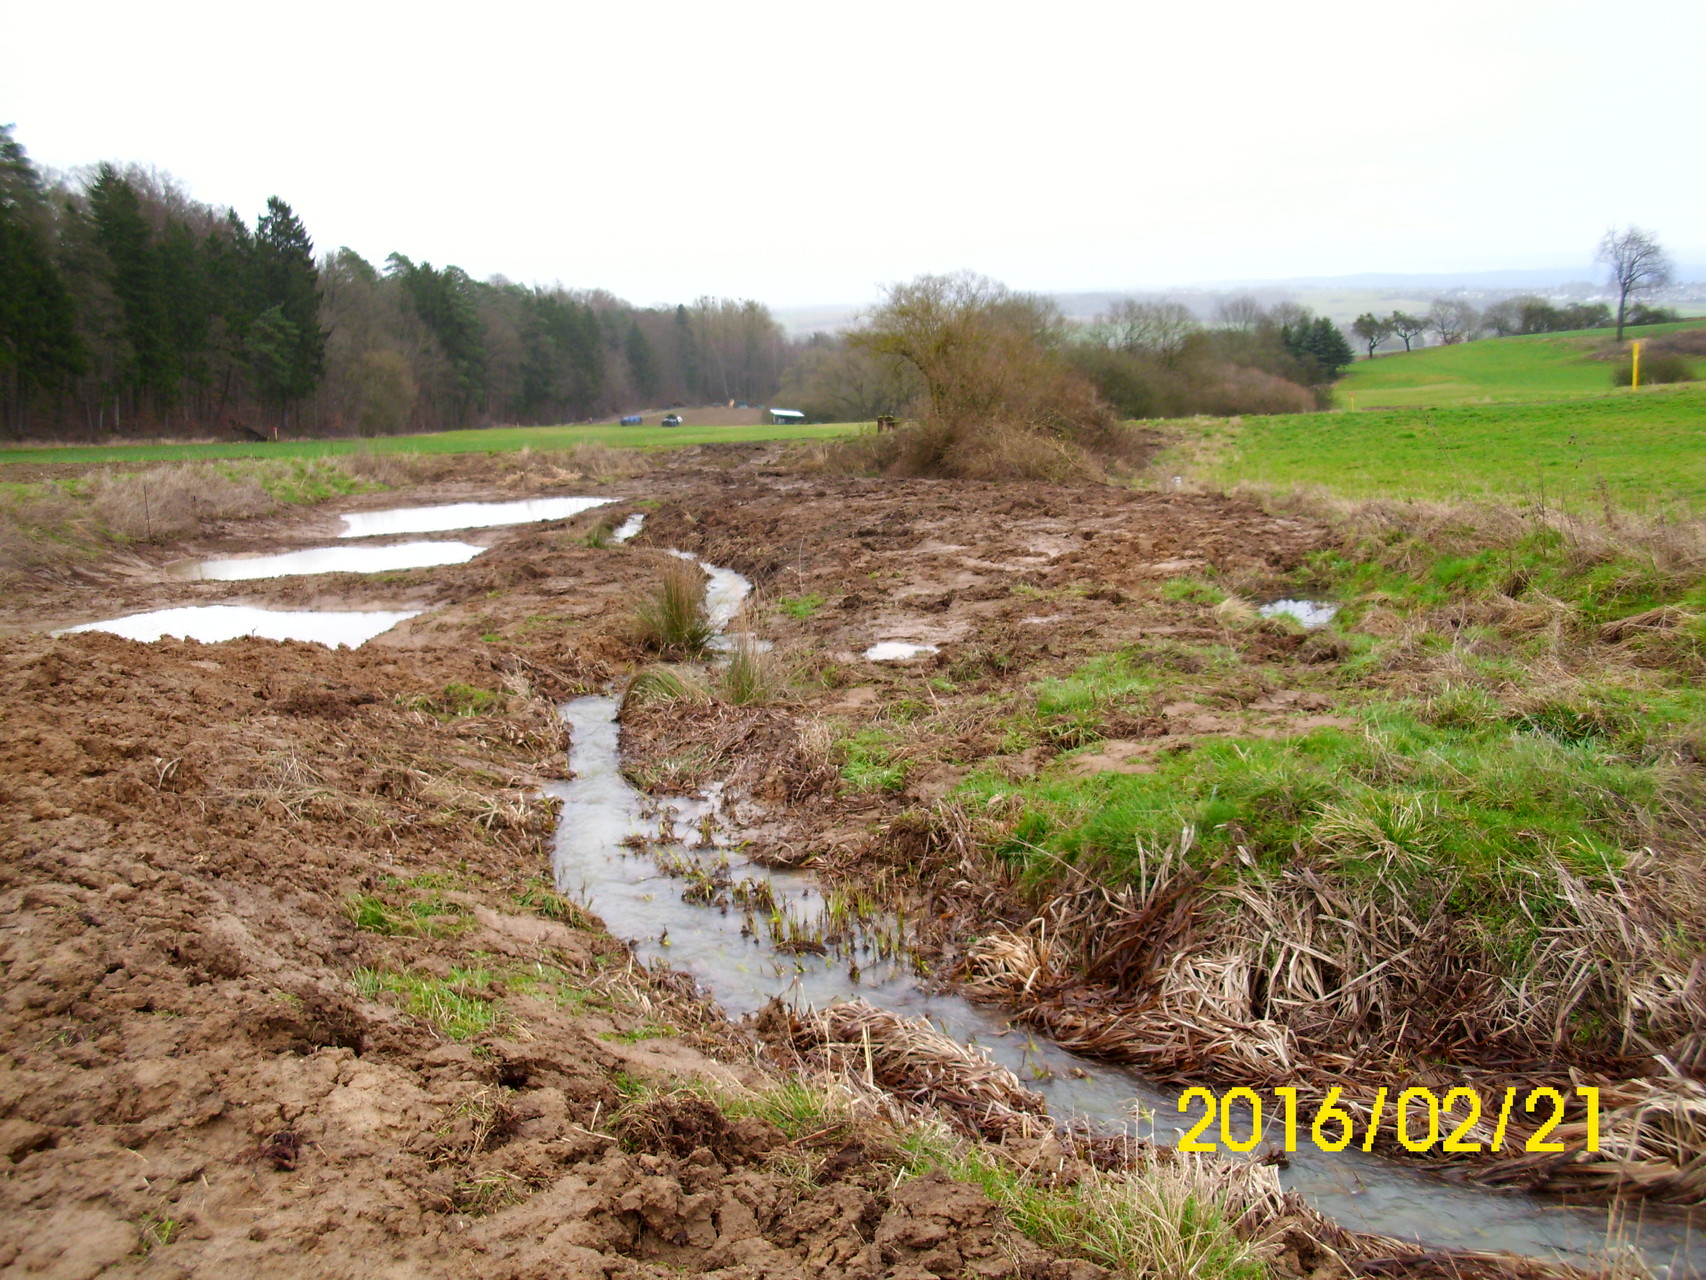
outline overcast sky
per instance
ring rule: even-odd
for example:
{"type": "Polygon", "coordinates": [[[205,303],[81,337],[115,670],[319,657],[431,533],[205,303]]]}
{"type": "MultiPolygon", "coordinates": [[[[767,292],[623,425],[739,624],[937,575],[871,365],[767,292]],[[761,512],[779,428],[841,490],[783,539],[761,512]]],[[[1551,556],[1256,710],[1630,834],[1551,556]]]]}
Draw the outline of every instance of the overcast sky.
{"type": "Polygon", "coordinates": [[[1165,286],[1207,280],[1585,264],[1608,223],[1653,228],[1680,259],[1706,260],[1706,168],[1698,157],[1706,9],[1702,0],[1651,0],[1638,8],[1578,0],[1430,0],[1425,4],[1222,0],[1218,3],[762,2],[296,4],[23,4],[10,5],[0,55],[0,119],[44,166],[137,160],[176,174],[198,198],[254,215],[275,192],[292,203],[322,250],[345,243],[376,262],[391,251],[529,282],[605,287],[640,304],[713,294],[757,297],[774,305],[865,301],[884,283],[924,272],[973,268],[1022,288],[1061,291],[1165,286]]]}

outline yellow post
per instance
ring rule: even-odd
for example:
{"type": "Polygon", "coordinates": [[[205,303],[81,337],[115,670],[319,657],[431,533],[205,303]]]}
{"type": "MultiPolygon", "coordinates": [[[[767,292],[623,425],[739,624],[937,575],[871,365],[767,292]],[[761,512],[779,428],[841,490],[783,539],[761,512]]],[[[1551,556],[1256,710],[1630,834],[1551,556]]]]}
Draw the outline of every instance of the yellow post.
{"type": "Polygon", "coordinates": [[[1635,340],[1632,344],[1632,388],[1638,388],[1640,384],[1639,379],[1641,342],[1635,340]]]}

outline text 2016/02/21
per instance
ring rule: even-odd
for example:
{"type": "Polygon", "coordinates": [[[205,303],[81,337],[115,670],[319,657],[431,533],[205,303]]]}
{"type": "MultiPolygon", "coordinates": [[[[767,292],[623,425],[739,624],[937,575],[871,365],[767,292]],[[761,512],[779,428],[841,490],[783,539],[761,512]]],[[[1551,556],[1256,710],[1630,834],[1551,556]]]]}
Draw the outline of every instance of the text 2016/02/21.
{"type": "MultiPolygon", "coordinates": [[[[1404,1088],[1393,1101],[1388,1086],[1379,1088],[1363,1124],[1342,1102],[1342,1087],[1336,1085],[1315,1105],[1308,1131],[1314,1147],[1335,1154],[1357,1143],[1362,1151],[1373,1151],[1381,1127],[1387,1124],[1399,1144],[1415,1153],[1468,1154],[1505,1151],[1507,1129],[1516,1108],[1539,1123],[1520,1148],[1528,1153],[1564,1152],[1568,1144],[1551,1138],[1565,1117],[1565,1095],[1555,1087],[1541,1086],[1522,1094],[1514,1087],[1491,1099],[1497,1104],[1493,1131],[1487,1143],[1469,1138],[1496,1109],[1485,1105],[1479,1091],[1466,1087],[1451,1088],[1442,1097],[1429,1087],[1404,1088]]],[[[1185,1152],[1252,1151],[1263,1141],[1263,1099],[1253,1088],[1235,1087],[1218,1096],[1205,1087],[1192,1087],[1181,1095],[1177,1109],[1188,1114],[1193,1101],[1206,1102],[1207,1110],[1183,1136],[1177,1147],[1185,1152]],[[1219,1143],[1203,1140],[1218,1119],[1219,1143]],[[1250,1113],[1247,1122],[1233,1113],[1240,1105],[1250,1113]]],[[[1272,1090],[1282,1107],[1284,1152],[1296,1152],[1301,1113],[1297,1088],[1286,1086],[1272,1090]]],[[[1586,1103],[1585,1150],[1599,1151],[1599,1089],[1580,1085],[1573,1090],[1586,1103]]]]}

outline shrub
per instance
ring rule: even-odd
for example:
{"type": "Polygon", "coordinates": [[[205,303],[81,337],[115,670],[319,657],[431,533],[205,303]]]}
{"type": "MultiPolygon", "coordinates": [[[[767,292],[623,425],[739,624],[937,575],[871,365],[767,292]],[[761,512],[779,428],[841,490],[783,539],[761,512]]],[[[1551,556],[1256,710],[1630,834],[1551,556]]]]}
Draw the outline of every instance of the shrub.
{"type": "MultiPolygon", "coordinates": [[[[1666,384],[1693,380],[1694,374],[1691,363],[1684,355],[1663,351],[1643,352],[1640,370],[1641,385],[1666,384]]],[[[1631,386],[1633,379],[1633,360],[1625,360],[1613,369],[1613,386],[1631,386]]]]}

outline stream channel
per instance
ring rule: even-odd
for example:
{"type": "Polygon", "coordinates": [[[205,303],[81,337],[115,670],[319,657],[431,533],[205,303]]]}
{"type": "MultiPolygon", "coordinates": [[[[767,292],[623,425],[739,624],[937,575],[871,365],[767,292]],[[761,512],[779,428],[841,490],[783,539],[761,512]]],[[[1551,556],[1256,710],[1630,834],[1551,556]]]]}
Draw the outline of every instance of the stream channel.
{"type": "MultiPolygon", "coordinates": [[[[1057,1120],[1084,1119],[1103,1129],[1123,1128],[1171,1145],[1195,1117],[1179,1115],[1177,1090],[1164,1090],[1125,1068],[1082,1058],[1008,1023],[998,1010],[972,1003],[923,980],[891,921],[877,923],[863,941],[819,955],[776,951],[764,941],[765,925],[738,906],[688,901],[682,891],[699,877],[679,874],[691,865],[729,885],[765,884],[783,916],[806,923],[826,915],[824,892],[811,872],[777,870],[748,861],[727,832],[744,818],[715,785],[701,798],[656,799],[637,792],[621,774],[619,704],[613,697],[586,695],[559,708],[571,734],[570,780],[546,788],[562,803],[552,858],[556,885],[592,911],[645,962],[660,961],[690,974],[732,1018],[754,1013],[775,996],[802,1007],[858,998],[909,1017],[924,1016],[956,1041],[981,1048],[1044,1097],[1057,1120]]],[[[1635,1208],[1616,1218],[1602,1207],[1570,1207],[1546,1198],[1474,1188],[1399,1162],[1353,1151],[1334,1155],[1309,1146],[1300,1132],[1300,1148],[1280,1175],[1281,1183],[1348,1228],[1408,1239],[1433,1248],[1497,1250],[1593,1265],[1611,1249],[1634,1246],[1657,1275],[1676,1278],[1706,1274],[1706,1247],[1685,1215],[1673,1210],[1635,1208]]],[[[720,631],[732,622],[751,585],[734,573],[699,562],[708,571],[707,611],[720,631]]]]}

